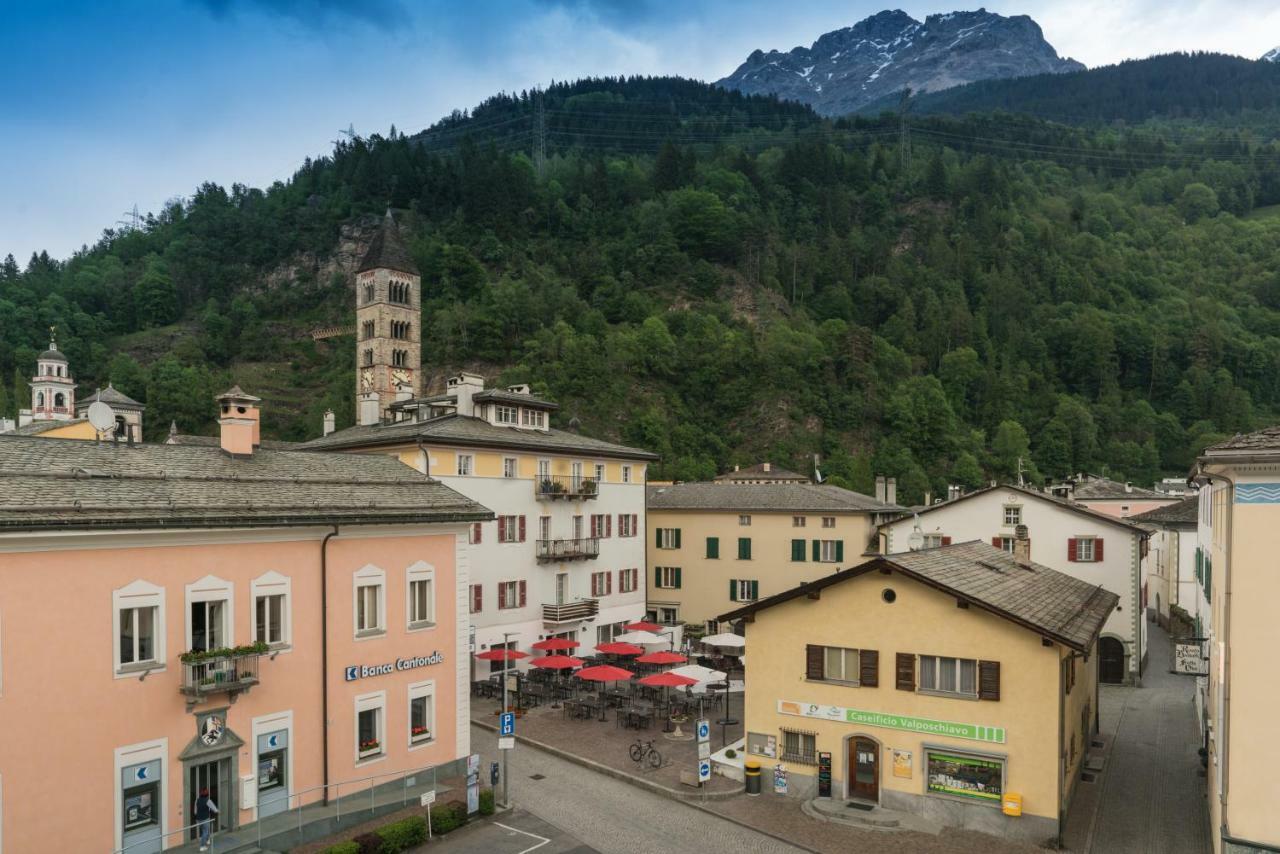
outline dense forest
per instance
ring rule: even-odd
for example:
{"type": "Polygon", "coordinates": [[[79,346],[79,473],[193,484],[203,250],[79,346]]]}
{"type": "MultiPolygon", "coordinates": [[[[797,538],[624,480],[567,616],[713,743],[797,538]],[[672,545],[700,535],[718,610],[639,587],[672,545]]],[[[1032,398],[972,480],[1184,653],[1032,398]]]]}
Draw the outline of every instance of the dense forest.
{"type": "Polygon", "coordinates": [[[265,398],[264,431],[282,439],[315,436],[326,406],[348,425],[354,411],[352,339],[311,340],[314,326],[352,323],[352,280],[326,265],[345,228],[393,206],[423,275],[423,369],[437,380],[462,367],[504,382],[527,382],[562,404],[560,427],[576,416],[583,431],[649,448],[663,455],[655,476],[693,479],[766,458],[807,472],[819,453],[824,475],[866,492],[875,472],[897,475],[904,500],[994,478],[1050,479],[1089,469],[1141,483],[1185,471],[1197,449],[1217,437],[1272,422],[1280,409],[1280,206],[1280,148],[1272,135],[1205,120],[1194,135],[1162,124],[1075,126],[1003,114],[821,120],[806,108],[673,79],[587,80],[494,99],[412,138],[394,132],[344,142],[267,189],[204,185],[134,229],[105,232],[95,245],[62,262],[41,255],[0,265],[1,412],[15,411],[52,324],[84,390],[108,381],[147,404],[147,433],[212,430],[212,394],[234,381],[265,398]]]}

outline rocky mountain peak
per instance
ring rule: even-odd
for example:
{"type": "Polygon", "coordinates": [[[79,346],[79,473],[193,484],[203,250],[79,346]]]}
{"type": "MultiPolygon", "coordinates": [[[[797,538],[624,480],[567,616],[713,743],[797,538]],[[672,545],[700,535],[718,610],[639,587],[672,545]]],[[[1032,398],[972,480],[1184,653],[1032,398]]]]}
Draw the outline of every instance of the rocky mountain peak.
{"type": "Polygon", "coordinates": [[[1260,58],[1263,61],[1280,63],[1280,46],[1279,46],[1269,51],[1260,58]]]}
{"type": "Polygon", "coordinates": [[[810,47],[796,47],[787,52],[756,50],[730,75],[717,84],[749,94],[771,94],[809,104],[822,114],[839,115],[853,112],[908,86],[915,91],[935,91],[978,80],[1083,70],[1083,64],[1059,57],[1034,20],[1026,16],[1005,17],[982,9],[930,15],[921,23],[900,10],[885,10],[844,28],[821,35],[810,47]]]}

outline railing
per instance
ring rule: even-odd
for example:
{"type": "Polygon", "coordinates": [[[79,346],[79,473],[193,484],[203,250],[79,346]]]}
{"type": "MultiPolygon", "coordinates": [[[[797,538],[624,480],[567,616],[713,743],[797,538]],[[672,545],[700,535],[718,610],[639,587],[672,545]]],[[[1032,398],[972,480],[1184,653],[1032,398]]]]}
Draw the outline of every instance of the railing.
{"type": "Polygon", "coordinates": [[[559,623],[568,622],[595,617],[599,610],[599,604],[597,599],[589,598],[572,603],[560,605],[543,604],[543,623],[559,623]]]}
{"type": "Polygon", "coordinates": [[[599,538],[589,538],[563,539],[537,539],[537,560],[542,561],[586,559],[593,559],[599,557],[599,538]]]}
{"type": "Polygon", "coordinates": [[[599,485],[595,478],[578,475],[550,475],[536,478],[534,482],[536,497],[543,500],[554,500],[560,498],[597,498],[599,485]]]}
{"type": "Polygon", "coordinates": [[[259,683],[259,653],[225,655],[192,662],[183,662],[182,681],[178,689],[193,702],[200,702],[206,695],[221,693],[236,694],[259,683]]]}

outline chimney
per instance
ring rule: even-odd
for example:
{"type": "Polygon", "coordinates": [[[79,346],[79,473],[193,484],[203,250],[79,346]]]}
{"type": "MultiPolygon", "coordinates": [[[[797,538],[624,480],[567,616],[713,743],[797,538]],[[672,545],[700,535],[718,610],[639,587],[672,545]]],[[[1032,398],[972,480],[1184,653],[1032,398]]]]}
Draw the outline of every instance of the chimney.
{"type": "Polygon", "coordinates": [[[882,503],[886,503],[886,478],[882,474],[875,477],[875,496],[876,500],[882,503]]]}
{"type": "Polygon", "coordinates": [[[377,392],[370,391],[361,393],[358,397],[358,421],[361,426],[374,426],[380,422],[380,400],[377,392]]]}
{"type": "Polygon", "coordinates": [[[762,468],[763,472],[768,473],[771,471],[771,462],[764,462],[762,468]]]}
{"type": "Polygon", "coordinates": [[[1028,529],[1026,525],[1018,525],[1015,529],[1014,549],[1013,554],[1014,560],[1021,565],[1025,566],[1029,566],[1031,562],[1030,555],[1030,542],[1028,533],[1028,529]]]}
{"type": "Polygon", "coordinates": [[[737,464],[735,464],[733,469],[735,473],[740,471],[740,466],[737,464]]]}
{"type": "Polygon", "coordinates": [[[323,418],[323,435],[327,436],[335,432],[336,426],[336,417],[332,408],[325,411],[323,418]]]}
{"type": "Polygon", "coordinates": [[[1126,481],[1124,485],[1126,493],[1132,493],[1132,482],[1126,481]]]}
{"type": "Polygon", "coordinates": [[[476,412],[472,398],[474,394],[484,390],[484,379],[481,375],[469,373],[462,373],[448,379],[446,386],[447,393],[456,397],[456,413],[465,416],[474,416],[476,412]]]}
{"type": "Polygon", "coordinates": [[[413,389],[411,385],[405,384],[401,384],[396,387],[395,398],[394,398],[396,402],[401,402],[413,399],[413,389]]]}
{"type": "Polygon", "coordinates": [[[886,503],[893,505],[897,503],[896,498],[896,477],[888,477],[886,480],[885,487],[886,503]]]}
{"type": "Polygon", "coordinates": [[[932,495],[931,491],[926,491],[924,494],[924,499],[923,503],[926,507],[933,504],[932,495]]]}
{"type": "Polygon", "coordinates": [[[234,457],[250,457],[259,443],[259,411],[257,404],[260,399],[246,393],[237,386],[233,387],[216,398],[219,405],[220,445],[224,452],[234,457]]]}

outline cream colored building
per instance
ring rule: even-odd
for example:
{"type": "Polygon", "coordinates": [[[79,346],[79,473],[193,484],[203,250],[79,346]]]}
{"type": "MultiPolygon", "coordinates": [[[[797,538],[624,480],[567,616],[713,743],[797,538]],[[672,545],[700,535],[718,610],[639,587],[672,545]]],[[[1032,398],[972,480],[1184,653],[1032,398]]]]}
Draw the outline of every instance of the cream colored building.
{"type": "Polygon", "coordinates": [[[1229,854],[1280,850],[1280,786],[1275,773],[1280,764],[1280,743],[1272,733],[1280,691],[1275,651],[1277,636],[1276,602],[1280,602],[1280,575],[1276,568],[1276,556],[1280,551],[1280,427],[1273,427],[1208,447],[1197,461],[1194,474],[1201,486],[1202,526],[1211,530],[1206,553],[1202,554],[1198,573],[1210,613],[1206,645],[1208,677],[1207,714],[1208,792],[1214,851],[1229,854]]]}
{"type": "Polygon", "coordinates": [[[761,482],[755,480],[698,482],[651,486],[648,491],[649,542],[647,575],[649,615],[660,623],[698,625],[711,634],[718,630],[715,616],[739,604],[770,596],[859,561],[866,550],[874,551],[876,525],[902,509],[890,503],[834,486],[791,481],[761,482]]]}
{"type": "Polygon", "coordinates": [[[781,763],[788,775],[789,792],[805,798],[822,795],[818,771],[830,771],[830,799],[853,799],[924,816],[946,825],[1042,842],[1057,839],[1097,720],[1097,640],[1107,616],[1118,602],[1115,594],[984,543],[971,542],[879,557],[719,616],[722,621],[743,622],[749,662],[745,703],[746,754],[769,770],[781,763]],[[1006,815],[1005,804],[1020,797],[1021,815],[1006,815]]]}

